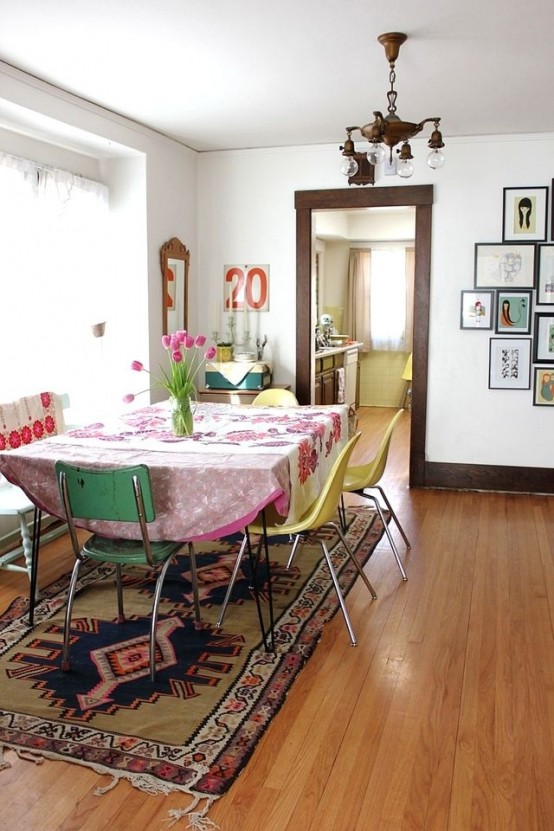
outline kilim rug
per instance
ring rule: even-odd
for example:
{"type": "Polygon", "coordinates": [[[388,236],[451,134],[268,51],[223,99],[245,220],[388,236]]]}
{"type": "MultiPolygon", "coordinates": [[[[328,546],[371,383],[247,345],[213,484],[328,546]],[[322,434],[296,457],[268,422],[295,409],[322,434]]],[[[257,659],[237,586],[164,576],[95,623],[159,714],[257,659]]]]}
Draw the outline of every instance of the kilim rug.
{"type": "MultiPolygon", "coordinates": [[[[148,619],[154,583],[144,571],[127,571],[123,590],[127,622],[116,624],[116,598],[113,569],[105,566],[84,569],[74,606],[71,639],[71,673],[60,670],[65,595],[69,574],[42,590],[32,629],[26,624],[27,599],[17,598],[0,618],[0,746],[84,765],[112,777],[110,787],[122,777],[151,794],[181,790],[192,796],[191,804],[170,814],[174,820],[187,816],[191,828],[214,827],[206,815],[212,802],[226,792],[246,764],[263,733],[283,703],[291,685],[316,646],[323,627],[339,608],[318,544],[303,542],[290,569],[285,566],[290,547],[289,536],[273,540],[270,551],[275,620],[276,653],[265,652],[245,558],[221,631],[214,628],[241,538],[237,536],[196,545],[203,625],[195,628],[188,557],[180,555],[167,573],[160,605],[157,640],[157,676],[153,685],[148,676],[148,619]]],[[[366,563],[384,533],[379,517],[364,507],[349,509],[347,539],[361,562],[366,563]]],[[[324,532],[345,592],[353,585],[356,574],[335,534],[324,532]]],[[[260,576],[262,603],[268,601],[263,572],[260,576]]]]}

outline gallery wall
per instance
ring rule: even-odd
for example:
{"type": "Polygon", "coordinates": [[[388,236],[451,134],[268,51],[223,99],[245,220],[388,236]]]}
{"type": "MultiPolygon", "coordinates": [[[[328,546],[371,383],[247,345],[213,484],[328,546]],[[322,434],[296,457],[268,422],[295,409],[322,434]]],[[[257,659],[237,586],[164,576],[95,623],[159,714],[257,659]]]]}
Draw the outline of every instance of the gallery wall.
{"type": "MultiPolygon", "coordinates": [[[[446,166],[433,172],[425,164],[426,147],[422,141],[413,141],[416,173],[408,182],[390,176],[378,178],[374,187],[433,183],[434,189],[426,458],[430,461],[471,464],[552,467],[554,460],[554,448],[540,439],[548,435],[554,414],[549,407],[532,406],[532,390],[489,389],[489,339],[494,332],[460,330],[461,290],[473,288],[475,242],[502,242],[503,188],[548,185],[550,203],[554,150],[553,135],[511,137],[446,139],[446,166]]],[[[294,191],[345,187],[345,179],[338,171],[340,156],[337,145],[200,154],[198,166],[199,269],[210,292],[221,294],[224,262],[261,262],[270,264],[271,305],[261,324],[268,333],[276,360],[276,380],[294,384],[296,324],[294,306],[296,254],[294,191]]]]}

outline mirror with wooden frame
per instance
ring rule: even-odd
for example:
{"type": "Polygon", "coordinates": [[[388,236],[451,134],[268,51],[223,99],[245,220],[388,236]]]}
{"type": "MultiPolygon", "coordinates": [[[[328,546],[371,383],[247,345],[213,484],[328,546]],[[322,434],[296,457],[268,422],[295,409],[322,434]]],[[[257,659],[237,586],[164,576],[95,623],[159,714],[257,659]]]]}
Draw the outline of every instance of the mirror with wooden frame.
{"type": "Polygon", "coordinates": [[[169,334],[187,328],[188,282],[190,251],[181,243],[179,239],[174,237],[162,245],[160,254],[163,288],[163,334],[169,334]]]}

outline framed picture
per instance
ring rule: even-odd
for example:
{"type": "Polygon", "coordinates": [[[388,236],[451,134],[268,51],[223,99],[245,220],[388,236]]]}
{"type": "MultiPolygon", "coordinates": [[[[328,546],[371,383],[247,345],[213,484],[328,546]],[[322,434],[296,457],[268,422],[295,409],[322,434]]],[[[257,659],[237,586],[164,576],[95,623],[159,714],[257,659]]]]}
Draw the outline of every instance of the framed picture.
{"type": "Polygon", "coordinates": [[[534,367],[533,402],[533,406],[554,406],[554,364],[549,366],[534,367]]]}
{"type": "Polygon", "coordinates": [[[510,390],[521,389],[530,389],[530,372],[531,338],[491,338],[489,356],[489,389],[506,389],[510,390]]]}
{"type": "Polygon", "coordinates": [[[496,301],[496,333],[501,334],[529,334],[531,331],[531,318],[532,292],[527,290],[517,291],[498,290],[496,301]]]}
{"type": "Polygon", "coordinates": [[[537,292],[536,301],[537,305],[547,305],[554,304],[554,243],[539,244],[537,258],[537,292]]]}
{"type": "Polygon", "coordinates": [[[547,237],[547,227],[548,187],[529,187],[525,188],[504,188],[503,215],[503,241],[545,241],[547,237]]]}
{"type": "Polygon", "coordinates": [[[554,363],[554,312],[550,313],[546,313],[536,312],[534,324],[534,340],[533,363],[554,363]]]}
{"type": "Polygon", "coordinates": [[[489,330],[493,328],[494,306],[494,291],[481,291],[463,290],[461,293],[461,304],[460,329],[489,330]]]}
{"type": "Polygon", "coordinates": [[[507,289],[534,288],[535,280],[535,259],[536,247],[534,243],[475,243],[474,288],[502,288],[507,289]]]}

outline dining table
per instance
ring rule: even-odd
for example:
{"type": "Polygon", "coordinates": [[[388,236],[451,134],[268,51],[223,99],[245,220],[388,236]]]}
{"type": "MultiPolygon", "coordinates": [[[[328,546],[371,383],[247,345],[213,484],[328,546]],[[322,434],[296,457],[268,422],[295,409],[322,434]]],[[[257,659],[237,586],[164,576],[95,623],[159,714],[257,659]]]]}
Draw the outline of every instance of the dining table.
{"type": "MultiPolygon", "coordinates": [[[[247,406],[199,402],[194,413],[194,430],[191,436],[177,437],[172,431],[170,403],[166,401],[125,411],[116,418],[91,423],[42,440],[0,452],[0,472],[11,482],[19,486],[42,511],[56,517],[64,517],[54,466],[58,459],[73,465],[97,468],[143,464],[149,467],[157,515],[149,527],[150,538],[176,541],[188,541],[216,539],[244,529],[270,502],[287,523],[297,521],[316,499],[338,455],[348,440],[348,409],[347,405],[285,407],[247,406]]],[[[79,525],[93,532],[120,538],[139,538],[141,532],[134,523],[111,523],[79,520],[79,525]]]]}
{"type": "MultiPolygon", "coordinates": [[[[347,405],[287,407],[249,406],[199,402],[195,408],[193,433],[188,436],[176,436],[172,430],[171,404],[167,401],[124,412],[117,418],[91,423],[39,441],[27,443],[22,433],[20,443],[14,440],[9,451],[0,451],[0,473],[24,491],[40,510],[63,520],[64,516],[54,465],[59,460],[77,466],[100,469],[143,464],[149,468],[154,498],[155,518],[148,526],[150,539],[189,542],[218,539],[238,531],[244,532],[243,549],[246,541],[251,555],[248,526],[271,502],[285,522],[294,522],[302,516],[318,496],[337,458],[348,439],[348,409],[347,405]]],[[[80,519],[75,524],[92,532],[115,538],[140,539],[139,523],[120,523],[80,519]]],[[[29,622],[33,625],[36,594],[40,535],[34,527],[29,622]]],[[[271,643],[274,651],[273,605],[270,578],[268,584],[271,643]]],[[[268,648],[257,588],[255,594],[263,641],[268,648]]],[[[265,555],[269,574],[269,559],[266,540],[265,555]]]]}

